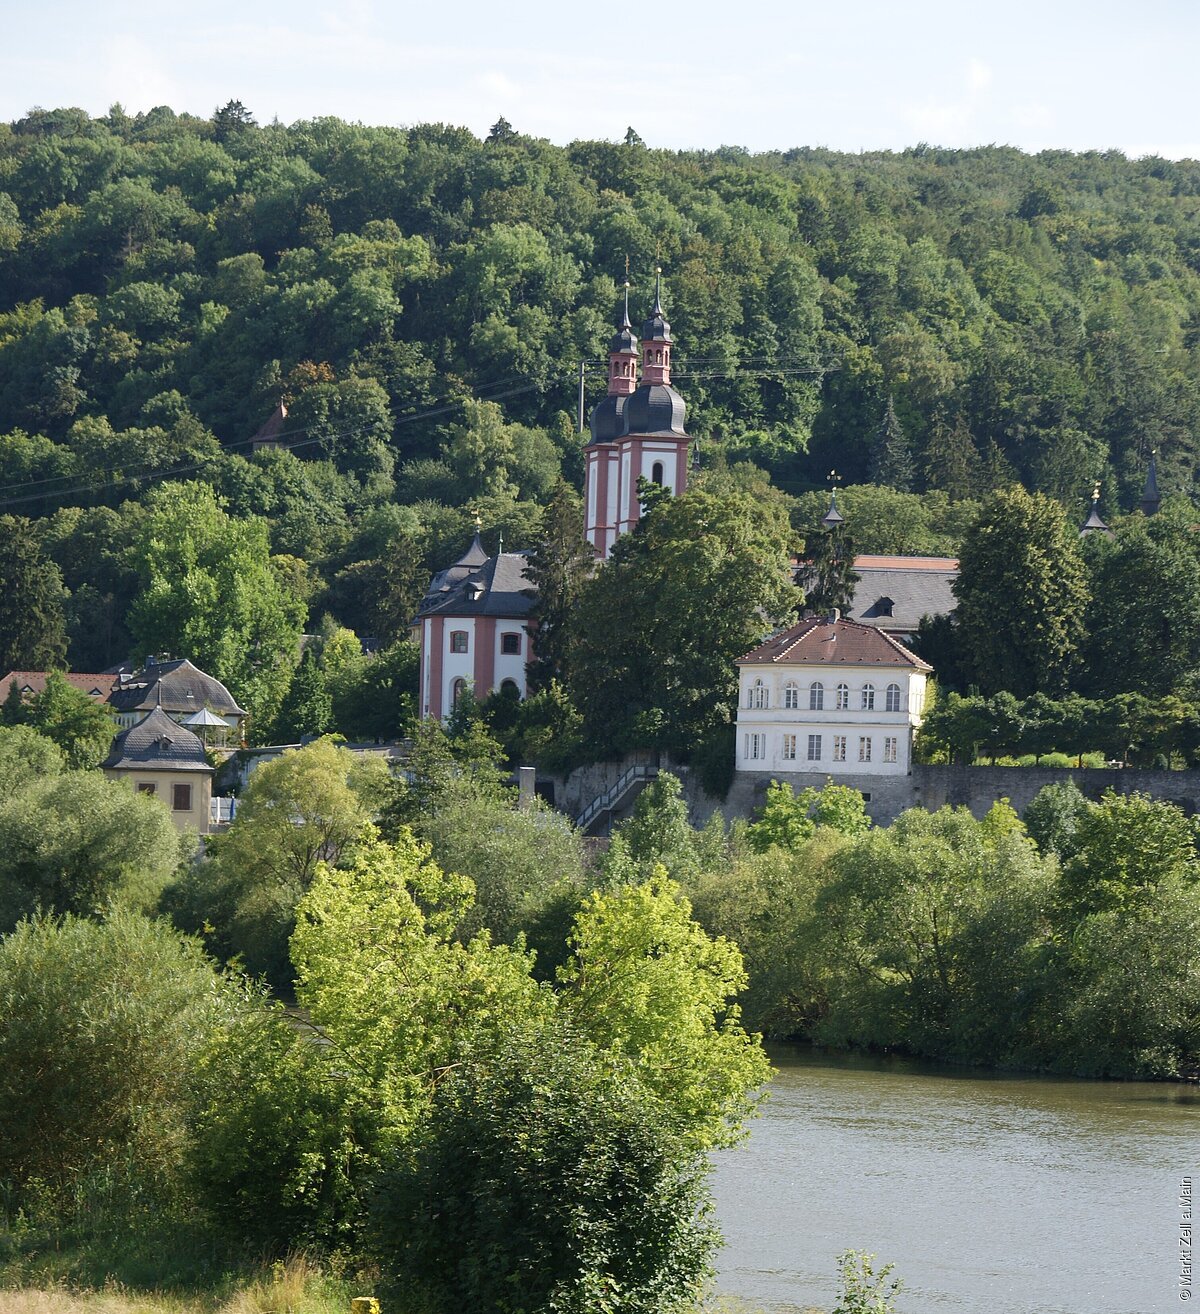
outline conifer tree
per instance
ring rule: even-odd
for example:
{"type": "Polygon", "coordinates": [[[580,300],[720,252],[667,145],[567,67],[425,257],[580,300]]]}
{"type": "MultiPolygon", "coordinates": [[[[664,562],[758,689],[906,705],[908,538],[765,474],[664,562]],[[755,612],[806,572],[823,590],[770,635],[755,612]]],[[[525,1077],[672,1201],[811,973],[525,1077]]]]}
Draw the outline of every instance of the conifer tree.
{"type": "Polygon", "coordinates": [[[532,647],[537,655],[528,665],[527,675],[531,692],[547,688],[554,679],[565,683],[570,645],[570,624],[580,587],[591,573],[595,560],[594,550],[584,535],[579,500],[566,482],[560,479],[545,514],[542,538],[530,556],[526,571],[537,591],[537,600],[530,619],[536,622],[532,647]]]}
{"type": "Polygon", "coordinates": [[[970,498],[978,485],[979,471],[979,456],[964,414],[960,410],[952,428],[948,425],[944,410],[939,407],[932,422],[924,453],[924,470],[927,487],[946,492],[954,501],[970,498]]]}
{"type": "Polygon", "coordinates": [[[821,529],[807,536],[806,552],[795,575],[797,585],[805,591],[805,610],[825,614],[835,609],[845,613],[850,609],[855,587],[861,577],[853,570],[854,547],[850,536],[842,523],[827,529],[821,529]]]}
{"type": "Polygon", "coordinates": [[[914,467],[910,443],[895,413],[893,398],[890,394],[884,416],[876,435],[872,474],[872,482],[904,491],[911,491],[914,479],[914,467]]]}
{"type": "Polygon", "coordinates": [[[330,728],[332,721],[332,698],[326,686],[324,674],[317,662],[314,651],[310,648],[305,651],[300,663],[293,675],[275,722],[275,736],[282,742],[293,742],[308,736],[320,736],[330,728]]]}
{"type": "Polygon", "coordinates": [[[45,558],[40,548],[33,522],[20,517],[0,516],[0,669],[41,669],[64,665],[67,644],[63,608],[64,587],[59,568],[45,558]]]}

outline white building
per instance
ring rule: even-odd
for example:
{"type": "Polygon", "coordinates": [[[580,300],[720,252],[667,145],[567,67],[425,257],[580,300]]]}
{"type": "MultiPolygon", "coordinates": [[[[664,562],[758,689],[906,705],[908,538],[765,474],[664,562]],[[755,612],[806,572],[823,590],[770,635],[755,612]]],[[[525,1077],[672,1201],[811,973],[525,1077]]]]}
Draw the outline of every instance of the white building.
{"type": "Polygon", "coordinates": [[[927,676],[932,668],[895,639],[875,627],[841,619],[836,612],[829,618],[804,620],[768,640],[739,660],[739,705],[737,721],[736,769],[773,775],[818,774],[822,777],[903,776],[911,769],[913,733],[921,721],[927,676]]]}

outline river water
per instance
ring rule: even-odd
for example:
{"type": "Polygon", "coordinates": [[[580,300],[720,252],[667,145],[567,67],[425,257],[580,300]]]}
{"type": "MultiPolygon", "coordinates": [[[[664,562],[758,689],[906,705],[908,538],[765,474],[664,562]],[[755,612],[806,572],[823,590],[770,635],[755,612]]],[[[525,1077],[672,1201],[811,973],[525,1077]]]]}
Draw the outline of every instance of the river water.
{"type": "MultiPolygon", "coordinates": [[[[1177,1084],[1093,1082],[972,1073],[899,1062],[773,1050],[777,1073],[767,1104],[746,1142],[716,1156],[713,1187],[726,1244],[719,1260],[718,1289],[774,1314],[816,1306],[829,1311],[837,1302],[836,1256],[849,1248],[872,1252],[905,1280],[897,1314],[1149,1314],[1189,1308],[1180,1287],[1180,1182],[1187,1176],[1200,1188],[1200,1089],[1177,1084]]],[[[1195,1314],[1200,1314],[1200,1288],[1192,1287],[1195,1314]]]]}

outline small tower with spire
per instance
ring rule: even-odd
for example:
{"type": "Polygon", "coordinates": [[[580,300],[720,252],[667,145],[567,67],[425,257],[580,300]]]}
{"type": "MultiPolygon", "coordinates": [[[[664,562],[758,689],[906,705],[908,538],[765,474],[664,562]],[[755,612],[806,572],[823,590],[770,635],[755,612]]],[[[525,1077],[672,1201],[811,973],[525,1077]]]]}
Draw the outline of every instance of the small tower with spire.
{"type": "Polygon", "coordinates": [[[1098,504],[1100,497],[1100,484],[1096,483],[1093,488],[1091,509],[1088,516],[1078,533],[1081,540],[1095,533],[1099,533],[1108,538],[1114,538],[1113,532],[1100,516],[1098,509],[1098,504]]]}
{"type": "Polygon", "coordinates": [[[659,484],[678,495],[687,487],[689,438],[684,428],[685,402],[670,384],[672,337],[663,309],[661,271],[657,270],[654,305],[642,328],[640,347],[629,321],[627,283],[622,323],[610,343],[608,390],[591,415],[591,435],[586,454],[585,499],[585,534],[602,560],[607,558],[617,537],[631,529],[642,515],[636,487],[639,477],[659,484]],[[641,380],[635,377],[640,358],[641,380]]]}
{"type": "Polygon", "coordinates": [[[1139,504],[1140,509],[1145,516],[1152,516],[1157,514],[1160,508],[1161,502],[1157,478],[1156,452],[1152,451],[1150,456],[1145,485],[1139,504]]]}

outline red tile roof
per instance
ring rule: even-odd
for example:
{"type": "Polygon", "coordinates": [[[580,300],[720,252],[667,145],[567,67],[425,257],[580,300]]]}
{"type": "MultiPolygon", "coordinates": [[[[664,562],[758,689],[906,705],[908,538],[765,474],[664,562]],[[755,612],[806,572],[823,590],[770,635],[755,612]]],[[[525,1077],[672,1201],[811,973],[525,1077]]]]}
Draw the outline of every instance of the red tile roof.
{"type": "MultiPolygon", "coordinates": [[[[64,672],[62,677],[71,685],[103,702],[117,683],[117,677],[111,674],[64,672]]],[[[43,692],[50,672],[42,671],[12,671],[0,678],[0,700],[7,696],[13,680],[23,692],[26,688],[33,694],[43,692]]]]}
{"type": "Polygon", "coordinates": [[[956,571],[960,568],[956,558],[859,554],[854,558],[854,570],[869,570],[874,569],[941,572],[956,571]]]}
{"type": "Polygon", "coordinates": [[[846,665],[892,667],[909,667],[929,673],[932,668],[901,643],[875,627],[847,620],[807,619],[773,636],[737,661],[737,665],[791,664],[808,665],[846,665]]]}

